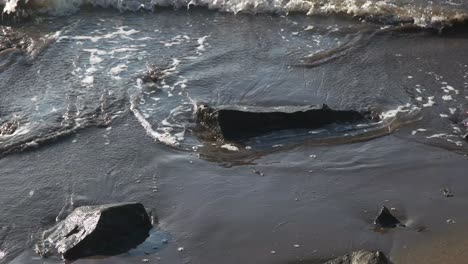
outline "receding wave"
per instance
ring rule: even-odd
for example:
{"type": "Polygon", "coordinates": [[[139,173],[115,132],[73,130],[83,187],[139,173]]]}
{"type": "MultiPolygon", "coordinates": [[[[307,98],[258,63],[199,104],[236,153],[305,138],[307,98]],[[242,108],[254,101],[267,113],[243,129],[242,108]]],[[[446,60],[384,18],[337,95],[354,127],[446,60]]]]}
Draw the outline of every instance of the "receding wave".
{"type": "Polygon", "coordinates": [[[433,1],[417,0],[413,1],[397,0],[277,0],[149,0],[0,0],[0,7],[2,7],[4,16],[25,15],[30,15],[34,13],[47,13],[55,15],[63,15],[75,12],[82,6],[89,6],[107,8],[114,8],[124,11],[153,10],[159,7],[189,8],[193,6],[200,6],[222,11],[236,13],[242,12],[247,13],[305,13],[309,15],[325,15],[336,14],[353,16],[365,20],[388,24],[413,24],[419,26],[441,28],[468,21],[468,3],[452,1],[433,1]]]}

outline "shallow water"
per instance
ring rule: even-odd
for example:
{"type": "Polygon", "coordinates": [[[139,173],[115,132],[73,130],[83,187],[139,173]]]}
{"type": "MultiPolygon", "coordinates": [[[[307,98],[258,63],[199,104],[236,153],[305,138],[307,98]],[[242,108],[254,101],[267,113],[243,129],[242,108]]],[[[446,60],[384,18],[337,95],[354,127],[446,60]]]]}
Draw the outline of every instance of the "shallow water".
{"type": "MultiPolygon", "coordinates": [[[[462,27],[440,34],[436,31],[361,21],[353,17],[293,14],[232,14],[196,8],[186,10],[158,9],[153,12],[121,12],[111,9],[85,8],[66,16],[37,15],[11,27],[14,32],[29,39],[29,49],[6,49],[0,52],[0,124],[14,120],[19,124],[13,133],[0,136],[0,187],[0,263],[57,263],[59,258],[44,260],[34,255],[33,247],[42,231],[65,217],[75,206],[128,201],[140,201],[160,219],[160,227],[170,239],[168,246],[146,256],[133,254],[104,259],[81,260],[76,263],[137,263],[145,259],[166,263],[294,263],[303,260],[315,263],[349,251],[365,248],[383,251],[398,263],[415,262],[426,242],[429,249],[434,237],[448,235],[446,219],[456,219],[456,224],[462,231],[468,216],[462,209],[468,196],[463,188],[467,169],[465,128],[461,121],[468,116],[468,35],[462,27]],[[194,112],[200,103],[215,105],[253,105],[262,106],[326,104],[336,110],[372,110],[380,114],[380,121],[360,124],[337,124],[314,130],[279,131],[241,142],[213,142],[201,136],[194,120],[194,112]],[[409,227],[382,234],[372,231],[373,218],[383,204],[393,208],[409,227]],[[159,68],[159,82],[144,82],[144,75],[153,67],[159,68]],[[447,186],[454,190],[456,197],[448,199],[439,191],[447,186]],[[426,232],[416,232],[423,226],[426,232]]],[[[462,14],[466,8],[463,4],[441,2],[440,5],[462,14]]],[[[436,259],[451,259],[451,255],[439,252],[436,259]]]]}

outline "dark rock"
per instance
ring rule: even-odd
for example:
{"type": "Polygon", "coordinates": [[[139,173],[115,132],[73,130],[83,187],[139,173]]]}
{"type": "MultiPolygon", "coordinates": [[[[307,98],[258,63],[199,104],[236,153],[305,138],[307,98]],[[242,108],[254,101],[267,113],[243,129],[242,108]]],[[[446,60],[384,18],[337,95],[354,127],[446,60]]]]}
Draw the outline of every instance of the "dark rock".
{"type": "Polygon", "coordinates": [[[127,203],[123,204],[114,204],[98,206],[85,206],[76,208],[68,217],[53,228],[45,232],[43,241],[37,245],[36,250],[41,256],[46,256],[52,252],[56,252],[62,255],[65,260],[72,260],[92,256],[109,256],[124,253],[142,243],[149,236],[149,232],[152,227],[149,217],[142,204],[138,203],[127,203]]]}
{"type": "Polygon", "coordinates": [[[464,119],[461,123],[465,128],[466,129],[466,133],[463,136],[464,139],[468,141],[468,118],[464,119]]]}
{"type": "Polygon", "coordinates": [[[157,66],[151,66],[145,74],[143,75],[142,79],[144,83],[148,83],[153,82],[151,83],[156,83],[162,80],[166,75],[164,71],[164,70],[157,66]]]}
{"type": "Polygon", "coordinates": [[[334,123],[347,123],[367,120],[367,113],[363,113],[351,110],[347,111],[335,110],[330,109],[327,105],[303,106],[260,107],[254,106],[222,106],[212,107],[205,105],[199,105],[196,112],[197,123],[201,127],[209,131],[212,137],[218,141],[229,140],[235,141],[261,135],[273,131],[289,129],[310,129],[317,128],[334,123]]]}
{"type": "Polygon", "coordinates": [[[15,12],[11,13],[3,12],[5,5],[4,3],[0,3],[0,19],[4,22],[17,22],[21,21],[25,18],[27,18],[31,16],[33,10],[37,10],[41,8],[44,8],[47,3],[46,1],[40,1],[22,0],[18,0],[15,4],[15,12]]]}
{"type": "Polygon", "coordinates": [[[19,125],[19,121],[15,120],[11,121],[6,122],[0,126],[0,136],[10,135],[12,134],[18,129],[19,125]]]}
{"type": "Polygon", "coordinates": [[[0,26],[0,52],[4,50],[10,49],[27,50],[32,44],[32,39],[23,34],[19,33],[15,31],[10,27],[2,26],[0,26]]]}
{"type": "Polygon", "coordinates": [[[380,226],[378,227],[387,228],[394,228],[398,226],[400,226],[404,227],[404,226],[397,218],[393,216],[389,210],[384,206],[383,206],[379,214],[374,221],[374,224],[380,226]]]}
{"type": "Polygon", "coordinates": [[[467,128],[468,128],[468,117],[466,120],[465,118],[462,122],[462,125],[467,128]]]}
{"type": "Polygon", "coordinates": [[[387,259],[383,253],[378,251],[376,252],[371,252],[362,250],[360,251],[354,252],[324,263],[325,264],[387,264],[389,263],[387,259]]]}
{"type": "Polygon", "coordinates": [[[450,189],[446,188],[443,188],[442,191],[443,195],[448,198],[452,197],[454,196],[450,189]]]}
{"type": "Polygon", "coordinates": [[[261,172],[256,170],[257,169],[252,169],[252,172],[258,175],[263,177],[265,175],[261,172]]]}

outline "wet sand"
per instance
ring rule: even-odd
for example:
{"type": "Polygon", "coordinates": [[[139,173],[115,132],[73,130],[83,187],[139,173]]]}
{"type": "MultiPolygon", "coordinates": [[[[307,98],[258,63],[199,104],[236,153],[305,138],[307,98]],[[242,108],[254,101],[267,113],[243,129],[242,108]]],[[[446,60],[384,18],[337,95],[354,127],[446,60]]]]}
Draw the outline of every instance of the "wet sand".
{"type": "MultiPolygon", "coordinates": [[[[0,221],[2,228],[0,235],[7,238],[2,246],[19,257],[2,259],[3,263],[44,263],[32,253],[32,244],[40,231],[54,223],[56,217],[63,218],[74,205],[132,201],[141,202],[160,219],[159,227],[170,234],[171,238],[167,247],[154,254],[131,256],[124,255],[106,259],[77,261],[76,263],[138,263],[147,258],[152,263],[316,263],[347,252],[360,249],[381,250],[397,263],[463,263],[463,248],[467,240],[461,235],[468,226],[468,213],[464,210],[468,196],[466,172],[468,168],[467,157],[438,148],[430,147],[399,138],[398,133],[370,141],[344,145],[312,146],[305,144],[296,148],[269,154],[254,160],[252,165],[227,167],[198,158],[197,153],[182,152],[152,142],[144,133],[134,119],[125,117],[114,122],[110,131],[103,129],[90,129],[40,149],[8,156],[0,160],[2,171],[0,185],[3,189],[0,206],[3,210],[0,221]],[[373,220],[382,205],[395,209],[395,214],[408,226],[383,233],[373,231],[373,220]],[[445,187],[450,187],[455,196],[447,199],[440,190],[445,187]],[[446,219],[454,219],[457,223],[447,224],[446,219]],[[264,177],[252,171],[260,171],[264,177]],[[426,229],[422,232],[417,232],[422,227],[426,229]]],[[[52,259],[46,263],[59,262],[52,259]]]]}

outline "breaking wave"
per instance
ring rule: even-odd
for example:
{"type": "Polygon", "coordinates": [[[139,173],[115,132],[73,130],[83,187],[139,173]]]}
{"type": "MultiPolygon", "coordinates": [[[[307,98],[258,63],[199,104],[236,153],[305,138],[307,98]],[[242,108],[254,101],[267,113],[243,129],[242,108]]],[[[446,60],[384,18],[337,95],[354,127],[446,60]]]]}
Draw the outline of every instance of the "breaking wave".
{"type": "Polygon", "coordinates": [[[22,15],[30,15],[34,13],[45,13],[55,15],[66,15],[76,11],[83,6],[88,6],[106,8],[114,8],[125,11],[154,10],[159,7],[189,8],[193,6],[199,6],[222,11],[236,13],[242,12],[247,13],[278,13],[285,14],[293,12],[305,13],[309,15],[325,15],[336,14],[353,16],[365,20],[388,24],[412,24],[423,27],[440,28],[468,21],[468,3],[452,1],[434,1],[416,0],[412,1],[398,0],[0,0],[0,5],[3,9],[3,16],[22,15]]]}

